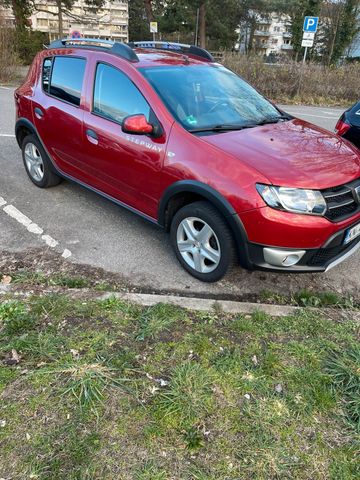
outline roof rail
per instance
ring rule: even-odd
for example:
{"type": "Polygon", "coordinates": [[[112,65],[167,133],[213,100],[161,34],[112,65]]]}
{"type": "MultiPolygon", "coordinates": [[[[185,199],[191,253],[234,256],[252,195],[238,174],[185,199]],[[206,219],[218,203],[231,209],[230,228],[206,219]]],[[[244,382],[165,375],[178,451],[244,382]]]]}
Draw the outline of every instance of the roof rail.
{"type": "Polygon", "coordinates": [[[107,51],[120,57],[132,62],[138,62],[139,60],[136,54],[131,47],[126,44],[109,40],[100,39],[92,38],[81,38],[77,39],[69,38],[59,39],[52,42],[50,44],[47,48],[62,48],[67,47],[88,48],[95,48],[99,49],[103,51],[107,51]]]}
{"type": "Polygon", "coordinates": [[[215,61],[212,55],[206,50],[202,48],[192,45],[176,43],[172,42],[160,41],[136,41],[134,42],[129,42],[128,45],[133,48],[143,48],[156,49],[170,51],[197,56],[205,59],[210,62],[214,62],[215,61]]]}

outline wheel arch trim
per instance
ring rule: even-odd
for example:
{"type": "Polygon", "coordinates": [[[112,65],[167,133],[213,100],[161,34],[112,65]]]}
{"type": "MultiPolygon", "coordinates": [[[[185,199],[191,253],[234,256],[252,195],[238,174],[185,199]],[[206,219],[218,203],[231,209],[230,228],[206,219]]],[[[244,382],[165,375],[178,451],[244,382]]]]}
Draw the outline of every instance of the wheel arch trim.
{"type": "Polygon", "coordinates": [[[190,193],[199,195],[209,201],[225,218],[233,234],[239,256],[240,263],[243,267],[251,270],[253,267],[250,261],[247,247],[248,241],[246,231],[236,211],[226,198],[211,186],[196,180],[181,180],[171,185],[165,190],[159,203],[158,214],[158,223],[163,227],[167,228],[167,208],[171,200],[175,195],[190,193]]]}
{"type": "Polygon", "coordinates": [[[32,123],[32,122],[25,118],[20,118],[16,121],[15,128],[15,136],[19,147],[21,148],[21,145],[19,135],[20,130],[23,126],[29,130],[39,138],[39,136],[36,128],[32,123]]]}

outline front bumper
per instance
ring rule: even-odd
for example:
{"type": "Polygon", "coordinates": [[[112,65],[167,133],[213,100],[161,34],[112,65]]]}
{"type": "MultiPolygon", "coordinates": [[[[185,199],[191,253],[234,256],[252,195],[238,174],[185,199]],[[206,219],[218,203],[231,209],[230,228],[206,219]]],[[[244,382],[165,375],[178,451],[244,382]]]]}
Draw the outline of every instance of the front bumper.
{"type": "MultiPolygon", "coordinates": [[[[268,246],[251,243],[248,244],[248,250],[250,263],[254,266],[255,269],[294,273],[324,272],[328,271],[348,258],[360,248],[360,236],[344,246],[343,241],[346,229],[344,230],[329,239],[321,248],[311,249],[306,249],[299,262],[291,266],[278,266],[268,263],[264,254],[264,249],[269,248],[268,246]]],[[[281,248],[281,252],[287,251],[289,256],[296,250],[281,248]]],[[[269,247],[272,249],[276,250],[276,247],[269,247]]]]}

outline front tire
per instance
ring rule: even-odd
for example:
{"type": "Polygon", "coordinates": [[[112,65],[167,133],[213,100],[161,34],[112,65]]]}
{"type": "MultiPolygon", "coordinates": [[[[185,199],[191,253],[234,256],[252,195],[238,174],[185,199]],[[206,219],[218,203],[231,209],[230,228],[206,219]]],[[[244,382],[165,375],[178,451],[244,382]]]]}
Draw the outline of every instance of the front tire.
{"type": "Polygon", "coordinates": [[[22,153],[25,169],[31,181],[38,187],[43,188],[54,186],[60,183],[61,179],[54,171],[51,162],[38,139],[35,135],[31,134],[25,137],[22,144],[22,153]]]}
{"type": "Polygon", "coordinates": [[[206,201],[199,201],[183,207],[176,213],[172,220],[170,231],[172,245],[179,261],[184,268],[194,277],[205,282],[216,282],[222,278],[234,263],[236,253],[232,233],[226,221],[219,211],[206,201]]]}

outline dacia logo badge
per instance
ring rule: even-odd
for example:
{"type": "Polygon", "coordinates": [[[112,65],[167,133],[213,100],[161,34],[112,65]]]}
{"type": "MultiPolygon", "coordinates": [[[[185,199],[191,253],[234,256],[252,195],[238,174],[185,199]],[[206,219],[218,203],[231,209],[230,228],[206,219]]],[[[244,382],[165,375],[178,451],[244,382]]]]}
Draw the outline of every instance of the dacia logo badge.
{"type": "Polygon", "coordinates": [[[355,194],[357,202],[360,204],[360,186],[357,186],[355,189],[355,194]]]}

